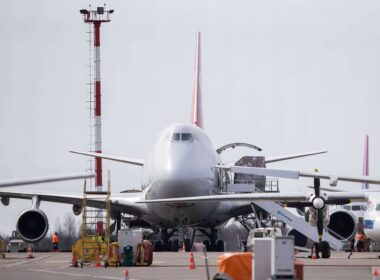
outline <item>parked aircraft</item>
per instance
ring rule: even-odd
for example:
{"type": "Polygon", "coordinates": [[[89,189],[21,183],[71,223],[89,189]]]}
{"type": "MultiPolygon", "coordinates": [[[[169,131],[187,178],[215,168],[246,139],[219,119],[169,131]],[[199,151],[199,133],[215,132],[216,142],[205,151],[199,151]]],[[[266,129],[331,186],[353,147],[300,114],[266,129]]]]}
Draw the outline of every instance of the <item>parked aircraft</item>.
{"type": "MultiPolygon", "coordinates": [[[[216,227],[232,217],[252,212],[250,201],[273,201],[296,204],[310,207],[314,213],[310,222],[316,224],[321,235],[326,216],[325,205],[330,204],[343,204],[354,200],[363,201],[367,199],[366,194],[349,192],[330,194],[320,192],[319,179],[330,179],[332,184],[336,184],[338,180],[359,182],[380,183],[380,179],[365,177],[332,176],[323,174],[253,167],[231,166],[223,163],[202,127],[200,80],[200,33],[197,37],[196,66],[196,76],[194,85],[191,123],[179,123],[171,125],[161,132],[149,155],[147,160],[135,159],[88,152],[73,152],[79,154],[121,162],[144,167],[146,174],[142,192],[137,194],[133,193],[122,193],[111,196],[111,212],[116,213],[121,212],[135,216],[136,222],[154,228],[160,228],[162,235],[162,239],[166,244],[170,237],[170,229],[183,229],[185,237],[185,245],[188,249],[191,242],[185,231],[189,227],[196,228],[208,233],[211,243],[216,245],[216,227]],[[300,177],[314,178],[315,190],[313,194],[303,193],[260,193],[229,195],[216,195],[224,191],[231,179],[230,172],[237,173],[298,179],[300,177]]],[[[41,239],[46,233],[48,225],[46,217],[41,210],[36,211],[41,200],[73,204],[73,212],[77,215],[81,213],[83,199],[82,195],[60,194],[52,191],[46,192],[2,190],[0,196],[5,199],[14,198],[32,199],[33,209],[25,210],[20,216],[17,222],[17,228],[22,238],[29,242],[35,242],[41,239]],[[39,220],[39,227],[34,226],[36,220],[39,220]]],[[[265,158],[267,163],[318,154],[326,151],[321,151],[294,155],[265,158]]],[[[95,207],[103,207],[101,202],[90,198],[87,205],[95,207]]]]}

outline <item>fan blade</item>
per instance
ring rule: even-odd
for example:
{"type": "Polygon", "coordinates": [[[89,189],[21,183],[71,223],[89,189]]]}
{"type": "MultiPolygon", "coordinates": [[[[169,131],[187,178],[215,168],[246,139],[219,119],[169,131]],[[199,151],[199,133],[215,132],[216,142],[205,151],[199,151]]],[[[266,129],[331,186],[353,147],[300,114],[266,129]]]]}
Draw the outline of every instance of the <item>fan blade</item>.
{"type": "Polygon", "coordinates": [[[329,199],[325,201],[326,204],[341,205],[348,204],[352,202],[348,199],[329,199]]]}
{"type": "Polygon", "coordinates": [[[315,196],[318,197],[320,196],[320,179],[318,178],[314,178],[314,186],[315,196]]]}
{"type": "Polygon", "coordinates": [[[319,237],[319,241],[322,241],[323,231],[323,218],[322,211],[323,213],[322,209],[318,209],[317,212],[317,228],[319,237]]]}
{"type": "Polygon", "coordinates": [[[282,205],[283,207],[298,208],[311,207],[312,205],[312,203],[310,202],[286,202],[288,203],[283,203],[282,205]]]}

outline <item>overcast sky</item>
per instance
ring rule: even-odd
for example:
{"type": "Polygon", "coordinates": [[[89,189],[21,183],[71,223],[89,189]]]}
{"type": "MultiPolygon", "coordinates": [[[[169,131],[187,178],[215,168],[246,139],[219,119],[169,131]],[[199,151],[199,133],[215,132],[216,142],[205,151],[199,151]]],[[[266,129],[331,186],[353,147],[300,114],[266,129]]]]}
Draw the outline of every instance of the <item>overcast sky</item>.
{"type": "MultiPolygon", "coordinates": [[[[189,120],[194,69],[195,31],[202,31],[202,80],[204,127],[216,147],[235,141],[244,141],[263,148],[262,155],[277,155],[326,149],[330,152],[325,155],[279,163],[270,166],[310,171],[317,167],[323,172],[351,175],[360,175],[362,171],[364,136],[370,134],[370,174],[380,178],[379,131],[377,123],[380,118],[379,102],[380,82],[380,1],[325,0],[271,0],[259,1],[195,0],[189,1],[167,0],[135,0],[131,1],[107,1],[107,7],[115,10],[111,22],[103,25],[101,31],[103,143],[103,152],[144,159],[160,130],[174,122],[185,122],[189,120]]],[[[87,1],[37,1],[3,0],[0,21],[0,179],[78,172],[88,168],[88,159],[67,153],[69,149],[89,150],[89,139],[87,102],[88,62],[87,27],[78,11],[89,6],[87,1]]],[[[127,188],[141,186],[142,168],[104,161],[104,170],[112,169],[112,191],[117,192],[127,188]]],[[[0,206],[0,233],[10,234],[19,213],[31,205],[30,201],[11,200],[10,207],[0,206]]],[[[22,188],[58,191],[81,192],[83,183],[79,181],[22,188]]],[[[71,206],[43,203],[40,208],[47,212],[51,225],[66,212],[71,211],[71,206]]],[[[280,185],[283,191],[294,189],[301,190],[311,180],[293,181],[283,180],[280,185]]],[[[226,153],[225,160],[237,159],[238,155],[251,154],[250,150],[243,150],[238,153],[226,153]]],[[[93,7],[105,3],[92,1],[93,7]]]]}

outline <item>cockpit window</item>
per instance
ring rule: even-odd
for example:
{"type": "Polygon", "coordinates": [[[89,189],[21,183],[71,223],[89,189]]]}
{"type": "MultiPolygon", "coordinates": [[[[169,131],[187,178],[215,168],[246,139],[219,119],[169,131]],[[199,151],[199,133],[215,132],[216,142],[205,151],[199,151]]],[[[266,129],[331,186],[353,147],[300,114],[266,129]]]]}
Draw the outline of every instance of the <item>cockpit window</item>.
{"type": "Polygon", "coordinates": [[[352,208],[353,211],[361,211],[361,209],[360,205],[353,205],[352,208]]]}
{"type": "Polygon", "coordinates": [[[171,141],[192,141],[193,139],[192,134],[190,133],[173,133],[171,137],[171,141]]]}
{"type": "Polygon", "coordinates": [[[181,136],[181,140],[184,141],[191,141],[192,139],[192,135],[189,133],[182,133],[181,136]]]}
{"type": "Polygon", "coordinates": [[[351,211],[351,206],[347,205],[345,205],[342,207],[346,210],[351,211]]]}
{"type": "Polygon", "coordinates": [[[380,204],[377,204],[376,207],[376,211],[380,211],[380,204]]]}
{"type": "Polygon", "coordinates": [[[173,141],[179,141],[180,139],[180,133],[173,133],[171,139],[173,141]]]}

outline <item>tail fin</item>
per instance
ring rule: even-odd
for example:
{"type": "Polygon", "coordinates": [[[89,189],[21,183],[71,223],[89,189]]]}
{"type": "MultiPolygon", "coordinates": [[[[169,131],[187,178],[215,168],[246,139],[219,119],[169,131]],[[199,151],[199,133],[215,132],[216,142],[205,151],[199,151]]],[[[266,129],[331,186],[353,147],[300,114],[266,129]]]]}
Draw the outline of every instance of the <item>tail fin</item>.
{"type": "MultiPolygon", "coordinates": [[[[365,137],[364,158],[363,159],[363,176],[368,176],[369,174],[369,137],[367,134],[365,137]]],[[[368,183],[363,183],[362,185],[362,189],[369,189],[369,187],[368,183]]]]}
{"type": "Polygon", "coordinates": [[[201,92],[200,77],[201,66],[200,63],[201,59],[200,50],[200,32],[196,32],[196,49],[195,70],[195,74],[193,92],[193,101],[191,119],[191,123],[192,123],[202,128],[203,124],[202,111],[201,92]]]}

